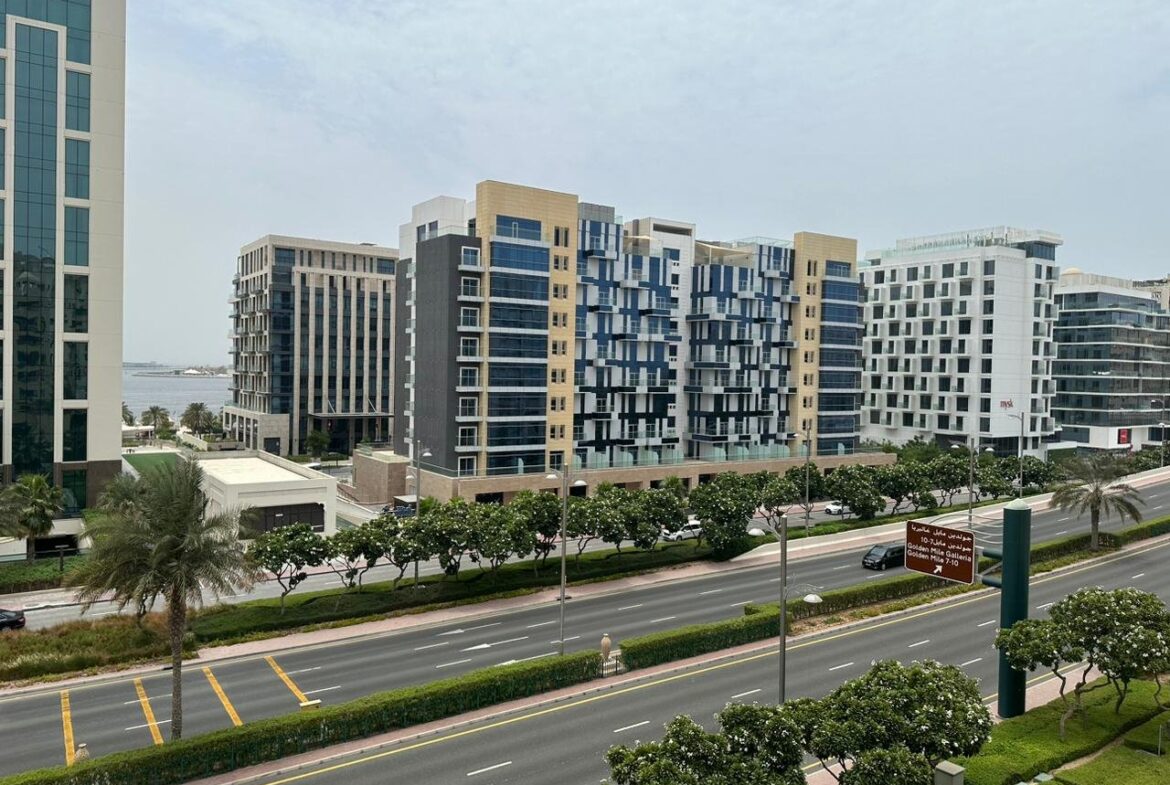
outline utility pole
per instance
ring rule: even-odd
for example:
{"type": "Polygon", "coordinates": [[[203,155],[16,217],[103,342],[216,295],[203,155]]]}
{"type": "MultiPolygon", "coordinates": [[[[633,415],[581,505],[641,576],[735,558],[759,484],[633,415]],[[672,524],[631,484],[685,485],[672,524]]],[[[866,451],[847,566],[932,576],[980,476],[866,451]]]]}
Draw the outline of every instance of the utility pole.
{"type": "MultiPolygon", "coordinates": [[[[804,518],[806,537],[811,527],[810,522],[811,505],[810,494],[811,448],[811,425],[806,425],[804,436],[805,458],[805,489],[804,518]]],[[[786,555],[786,546],[783,551],[786,555]]]]}

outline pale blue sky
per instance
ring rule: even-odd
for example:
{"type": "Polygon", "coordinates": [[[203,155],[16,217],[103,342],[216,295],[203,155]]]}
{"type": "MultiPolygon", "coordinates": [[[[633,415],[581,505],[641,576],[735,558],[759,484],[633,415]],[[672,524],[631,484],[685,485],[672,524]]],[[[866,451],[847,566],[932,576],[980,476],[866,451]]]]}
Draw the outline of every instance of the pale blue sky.
{"type": "Polygon", "coordinates": [[[1170,3],[1133,1],[941,2],[733,2],[342,0],[132,0],[129,4],[127,69],[126,359],[225,363],[229,284],[239,246],[267,232],[397,245],[397,228],[413,204],[440,193],[471,197],[475,181],[492,178],[575,192],[584,200],[613,204],[623,216],[655,215],[695,222],[703,238],[726,239],[759,234],[786,237],[801,229],[856,236],[863,250],[888,246],[898,237],[1002,224],[1051,229],[1064,235],[1061,264],[1135,278],[1170,273],[1166,236],[1170,198],[1170,3]]]}

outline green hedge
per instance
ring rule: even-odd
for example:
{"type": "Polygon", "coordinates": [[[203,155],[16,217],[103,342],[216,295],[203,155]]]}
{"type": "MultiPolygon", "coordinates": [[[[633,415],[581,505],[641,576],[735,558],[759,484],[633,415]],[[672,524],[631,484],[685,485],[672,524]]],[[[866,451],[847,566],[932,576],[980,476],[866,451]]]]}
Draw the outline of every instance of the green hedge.
{"type": "Polygon", "coordinates": [[[1127,731],[1144,723],[1161,711],[1153,701],[1154,686],[1149,682],[1133,682],[1129,696],[1118,714],[1114,713],[1115,691],[1106,687],[1083,697],[1084,712],[1069,720],[1065,740],[1059,739],[1059,719],[1065,708],[1060,698],[1015,718],[1006,720],[993,727],[990,740],[976,756],[956,762],[966,767],[966,782],[970,785],[1013,785],[1097,751],[1127,731]]]}
{"type": "Polygon", "coordinates": [[[503,702],[526,697],[595,679],[601,675],[600,653],[584,652],[523,663],[489,668],[426,685],[377,694],[344,704],[255,722],[167,744],[109,755],[69,768],[44,769],[0,779],[2,785],[174,785],[386,732],[453,716],[503,702]]]}
{"type": "Polygon", "coordinates": [[[1129,527],[1115,534],[1108,535],[1111,539],[1120,545],[1128,544],[1132,542],[1155,537],[1163,534],[1170,533],[1170,516],[1168,516],[1129,527]]]}
{"type": "Polygon", "coordinates": [[[1154,758],[1144,752],[1124,747],[1117,747],[1105,752],[1090,762],[1071,769],[1060,771],[1055,776],[1056,781],[1065,785],[1167,785],[1170,781],[1170,757],[1154,758]]]}
{"type": "Polygon", "coordinates": [[[1162,744],[1162,750],[1164,754],[1170,751],[1170,712],[1164,712],[1139,726],[1126,735],[1125,745],[1137,749],[1156,754],[1158,751],[1159,729],[1164,726],[1162,744]]]}
{"type": "Polygon", "coordinates": [[[84,560],[84,556],[69,556],[64,559],[64,574],[60,570],[60,562],[58,558],[42,558],[30,564],[22,560],[0,564],[0,595],[21,592],[35,591],[60,587],[64,576],[76,569],[84,560]]]}
{"type": "Polygon", "coordinates": [[[779,635],[779,613],[776,607],[757,609],[751,614],[725,621],[694,625],[624,640],[621,643],[621,659],[629,670],[639,669],[716,651],[760,640],[779,635]]]}

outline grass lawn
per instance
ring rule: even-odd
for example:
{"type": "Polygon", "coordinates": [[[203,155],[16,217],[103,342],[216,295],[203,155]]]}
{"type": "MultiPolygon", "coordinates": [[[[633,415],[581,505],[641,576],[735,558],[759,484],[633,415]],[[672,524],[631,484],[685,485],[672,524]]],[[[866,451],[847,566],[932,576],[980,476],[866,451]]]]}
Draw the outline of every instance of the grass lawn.
{"type": "MultiPolygon", "coordinates": [[[[1059,718],[1065,709],[1060,699],[994,726],[991,739],[977,755],[959,763],[967,767],[966,778],[967,785],[1012,785],[1098,751],[1127,731],[1145,723],[1161,712],[1153,700],[1154,686],[1151,682],[1133,682],[1130,693],[1118,714],[1113,709],[1115,694],[1112,688],[1103,688],[1084,696],[1084,712],[1069,720],[1065,741],[1059,739],[1059,718]]],[[[1129,780],[1120,777],[1110,785],[1129,784],[1129,780]]],[[[1164,784],[1170,780],[1155,780],[1164,784]]]]}
{"type": "Polygon", "coordinates": [[[1170,782],[1170,755],[1159,757],[1147,752],[1130,748],[1122,745],[1109,750],[1089,763],[1055,774],[1056,780],[1067,785],[1165,785],[1170,782]]]}
{"type": "Polygon", "coordinates": [[[155,453],[140,453],[124,454],[123,458],[140,473],[147,471],[158,466],[173,464],[177,458],[178,453],[168,452],[157,452],[155,453]]]}

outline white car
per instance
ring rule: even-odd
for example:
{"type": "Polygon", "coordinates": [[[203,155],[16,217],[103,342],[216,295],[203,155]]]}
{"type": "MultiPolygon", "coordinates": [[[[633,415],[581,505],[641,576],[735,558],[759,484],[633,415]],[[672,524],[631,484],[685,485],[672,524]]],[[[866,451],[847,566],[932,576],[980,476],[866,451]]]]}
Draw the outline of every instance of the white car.
{"type": "Polygon", "coordinates": [[[662,536],[663,541],[677,542],[686,539],[696,539],[701,536],[702,528],[702,524],[697,520],[692,519],[682,526],[679,530],[671,532],[664,532],[662,536]]]}
{"type": "Polygon", "coordinates": [[[844,515],[850,512],[849,508],[840,501],[831,501],[825,505],[824,512],[831,515],[844,515]]]}

